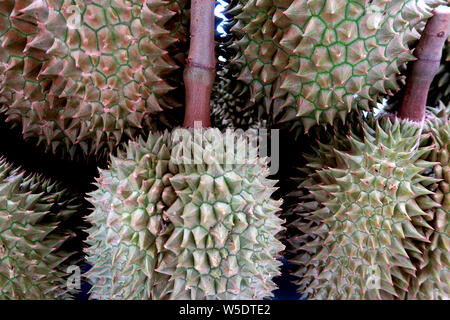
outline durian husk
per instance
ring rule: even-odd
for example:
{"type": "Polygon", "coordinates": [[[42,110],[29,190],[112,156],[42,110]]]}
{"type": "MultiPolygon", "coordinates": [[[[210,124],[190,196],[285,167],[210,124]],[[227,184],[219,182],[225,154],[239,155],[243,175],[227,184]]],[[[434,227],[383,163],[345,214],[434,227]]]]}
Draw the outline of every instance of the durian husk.
{"type": "Polygon", "coordinates": [[[421,207],[427,214],[424,218],[433,229],[422,229],[429,241],[421,243],[419,248],[422,253],[416,261],[417,266],[417,276],[410,279],[410,286],[406,298],[423,300],[450,299],[450,174],[450,163],[449,159],[450,147],[450,105],[445,106],[442,101],[438,107],[428,109],[424,128],[424,132],[429,134],[428,138],[422,140],[422,145],[432,145],[431,151],[422,158],[435,164],[426,174],[436,180],[429,184],[425,179],[424,186],[431,190],[433,194],[421,197],[419,203],[421,207]]]}
{"type": "Polygon", "coordinates": [[[231,128],[240,128],[245,130],[249,128],[257,128],[266,127],[267,123],[267,118],[265,114],[261,114],[255,104],[251,99],[250,88],[248,84],[238,78],[240,67],[233,59],[239,49],[235,46],[236,36],[231,30],[236,21],[233,17],[238,13],[235,11],[238,1],[234,0],[227,4],[224,13],[226,21],[221,21],[221,25],[226,34],[216,34],[216,53],[219,58],[216,64],[216,78],[211,95],[211,119],[213,126],[220,129],[231,128]]]}
{"type": "Polygon", "coordinates": [[[74,292],[67,285],[69,273],[67,268],[71,265],[71,258],[75,253],[66,249],[65,244],[76,237],[75,233],[67,228],[67,222],[79,207],[79,203],[65,190],[58,184],[45,179],[38,175],[30,175],[8,163],[4,158],[0,158],[0,300],[41,300],[70,299],[74,292]]]}
{"type": "Polygon", "coordinates": [[[247,85],[241,81],[237,80],[233,72],[232,65],[224,68],[217,73],[217,79],[211,94],[211,120],[213,126],[221,129],[232,128],[240,128],[245,130],[251,128],[264,128],[266,121],[257,116],[258,109],[248,102],[249,98],[249,89],[247,85]]]}
{"type": "Polygon", "coordinates": [[[93,266],[86,276],[92,284],[91,298],[98,299],[259,299],[270,296],[276,287],[271,278],[279,274],[280,261],[275,260],[284,246],[274,237],[282,228],[283,221],[276,216],[281,202],[270,199],[276,181],[267,179],[268,169],[264,159],[253,158],[244,152],[248,142],[245,138],[234,140],[217,129],[199,130],[176,129],[171,135],[167,132],[150,134],[148,140],[140,139],[127,145],[126,150],[111,159],[109,170],[102,170],[96,185],[98,189],[91,194],[89,199],[95,209],[88,219],[93,225],[88,231],[88,260],[93,266]],[[229,162],[224,164],[225,156],[224,150],[230,155],[229,162]]]}
{"type": "Polygon", "coordinates": [[[0,103],[10,122],[22,127],[23,136],[45,146],[47,150],[67,154],[71,157],[91,155],[102,156],[115,149],[118,144],[142,131],[170,126],[174,107],[180,105],[169,92],[180,83],[184,53],[180,52],[185,46],[188,14],[185,0],[145,1],[136,2],[125,0],[86,2],[44,0],[4,1],[0,13],[1,24],[0,31],[0,59],[2,63],[0,67],[0,103]]]}
{"type": "Polygon", "coordinates": [[[422,256],[422,246],[429,243],[429,233],[434,229],[428,220],[429,212],[422,205],[422,198],[434,195],[428,186],[439,180],[425,174],[426,170],[432,170],[434,163],[421,158],[432,152],[433,146],[418,146],[423,135],[420,124],[394,118],[382,117],[376,120],[370,113],[366,118],[361,115],[359,120],[348,124],[347,130],[338,130],[325,141],[319,144],[314,153],[306,156],[308,163],[303,181],[294,195],[298,197],[298,203],[289,212],[299,218],[290,223],[290,252],[295,256],[290,261],[297,266],[296,273],[300,292],[311,299],[402,299],[411,289],[410,279],[418,276],[417,262],[422,256]]]}
{"type": "Polygon", "coordinates": [[[235,47],[239,49],[234,62],[241,66],[238,79],[250,86],[251,100],[279,124],[285,123],[286,127],[304,132],[317,123],[333,123],[335,118],[345,119],[351,110],[359,109],[368,110],[371,104],[381,96],[391,95],[399,89],[398,81],[403,78],[399,73],[405,63],[414,59],[410,46],[418,38],[426,20],[430,16],[433,8],[445,2],[418,0],[394,1],[378,0],[374,1],[314,0],[250,0],[248,1],[232,1],[231,17],[235,21],[231,30],[236,35],[235,47]]]}

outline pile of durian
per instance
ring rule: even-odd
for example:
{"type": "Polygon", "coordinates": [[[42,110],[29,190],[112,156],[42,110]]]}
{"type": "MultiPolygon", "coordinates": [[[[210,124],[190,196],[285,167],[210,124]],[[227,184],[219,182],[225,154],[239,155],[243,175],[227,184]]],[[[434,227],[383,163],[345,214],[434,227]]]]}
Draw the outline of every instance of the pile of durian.
{"type": "MultiPolygon", "coordinates": [[[[428,22],[440,13],[450,15],[446,0],[230,0],[224,13],[226,36],[216,36],[216,68],[209,101],[212,128],[183,128],[186,69],[189,63],[191,8],[198,0],[9,0],[0,2],[0,127],[9,128],[32,153],[51,157],[55,163],[94,164],[98,175],[89,176],[82,192],[72,190],[73,174],[52,175],[52,168],[28,168],[4,151],[6,142],[0,139],[0,299],[76,299],[80,289],[70,287],[73,267],[89,266],[80,279],[90,285],[89,298],[102,300],[155,299],[261,299],[275,297],[283,263],[287,264],[300,294],[307,299],[450,299],[450,37],[443,46],[440,67],[428,91],[425,115],[420,122],[398,116],[406,90],[419,41],[425,38],[428,22]],[[276,129],[293,138],[280,144],[282,174],[270,175],[270,158],[259,156],[256,137],[244,130],[276,129]]],[[[81,169],[79,176],[91,175],[81,169]]]]}

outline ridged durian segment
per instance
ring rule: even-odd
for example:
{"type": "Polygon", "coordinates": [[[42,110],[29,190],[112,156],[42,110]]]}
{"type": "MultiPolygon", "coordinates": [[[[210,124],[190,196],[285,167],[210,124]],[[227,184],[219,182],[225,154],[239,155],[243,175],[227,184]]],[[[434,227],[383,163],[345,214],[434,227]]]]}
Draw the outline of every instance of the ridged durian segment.
{"type": "Polygon", "coordinates": [[[443,53],[441,65],[439,70],[434,79],[429,92],[428,97],[428,105],[435,106],[433,105],[438,105],[438,102],[441,101],[447,106],[450,102],[450,38],[449,38],[443,53]]]}
{"type": "Polygon", "coordinates": [[[147,141],[139,140],[128,144],[126,151],[119,153],[117,158],[113,157],[109,170],[101,170],[97,185],[98,189],[90,194],[90,201],[95,207],[95,211],[87,218],[92,225],[88,232],[89,236],[86,243],[90,246],[87,251],[88,256],[87,261],[94,267],[86,273],[88,280],[93,284],[91,298],[98,299],[167,299],[174,286],[164,267],[172,262],[173,258],[164,247],[173,229],[165,212],[173,202],[175,195],[169,180],[176,172],[176,168],[169,164],[170,154],[170,136],[167,132],[163,134],[150,135],[147,141]]]}
{"type": "Polygon", "coordinates": [[[336,116],[345,118],[349,111],[359,107],[368,108],[368,103],[376,98],[378,94],[390,94],[398,90],[397,77],[400,66],[413,59],[408,44],[420,36],[414,27],[423,26],[419,23],[429,17],[431,12],[431,5],[435,5],[441,1],[427,2],[423,0],[377,0],[373,1],[353,0],[261,0],[240,1],[242,12],[237,16],[238,22],[232,30],[241,37],[237,44],[241,49],[235,60],[243,67],[239,78],[250,85],[253,100],[262,102],[266,110],[276,116],[280,113],[279,121],[297,120],[292,126],[298,126],[300,120],[306,131],[316,123],[331,123],[336,116]]]}
{"type": "Polygon", "coordinates": [[[1,92],[1,102],[5,105],[9,120],[22,125],[24,138],[38,138],[39,143],[45,143],[50,150],[65,149],[73,156],[78,147],[86,154],[99,152],[102,148],[112,150],[124,137],[130,137],[149,121],[155,120],[165,107],[161,99],[172,88],[165,78],[178,67],[167,51],[175,46],[176,37],[183,34],[176,22],[183,11],[176,0],[159,1],[147,0],[138,1],[118,0],[104,0],[95,2],[79,2],[56,0],[35,0],[31,1],[12,1],[2,5],[1,16],[0,56],[2,61],[1,92]]]}
{"type": "Polygon", "coordinates": [[[434,146],[430,153],[423,158],[436,164],[428,174],[429,176],[437,180],[430,184],[424,185],[435,194],[424,196],[419,199],[419,205],[427,214],[423,219],[434,229],[424,228],[419,224],[429,241],[421,244],[419,248],[422,253],[419,259],[417,259],[418,269],[416,277],[411,278],[411,282],[407,297],[409,299],[450,299],[450,159],[450,121],[449,117],[450,113],[450,104],[446,107],[441,103],[439,107],[433,108],[429,108],[435,118],[427,121],[431,132],[430,142],[434,144],[434,146]]]}
{"type": "Polygon", "coordinates": [[[73,238],[74,234],[61,228],[60,224],[65,221],[76,211],[77,205],[58,185],[45,180],[40,176],[31,176],[7,163],[4,159],[0,158],[0,299],[12,299],[41,300],[66,299],[70,298],[66,282],[68,264],[66,264],[68,258],[72,256],[74,252],[66,252],[62,247],[67,240],[73,238]]]}
{"type": "Polygon", "coordinates": [[[250,88],[250,100],[253,105],[260,105],[264,113],[274,112],[276,116],[283,100],[278,98],[283,98],[286,91],[280,90],[283,71],[287,68],[290,62],[289,52],[282,44],[281,40],[289,28],[290,21],[283,13],[291,4],[293,0],[269,0],[259,1],[255,0],[245,1],[232,1],[228,10],[229,23],[233,23],[231,30],[236,39],[233,48],[237,48],[238,52],[232,63],[239,64],[241,70],[238,79],[246,83],[250,88]]]}
{"type": "Polygon", "coordinates": [[[248,103],[249,97],[249,87],[244,83],[236,78],[232,66],[225,66],[222,70],[218,71],[215,84],[212,89],[211,98],[211,119],[213,126],[223,129],[226,128],[240,128],[244,129],[253,128],[264,127],[264,120],[258,119],[258,111],[253,105],[248,103]]]}
{"type": "Polygon", "coordinates": [[[171,134],[151,134],[148,141],[130,142],[126,151],[113,159],[110,169],[102,172],[97,185],[99,189],[91,194],[90,201],[95,205],[95,210],[88,220],[94,225],[89,231],[88,261],[94,265],[88,273],[88,279],[93,283],[92,298],[115,299],[259,299],[270,295],[275,286],[271,279],[279,274],[277,256],[284,247],[274,236],[281,230],[282,220],[276,216],[281,201],[270,200],[276,181],[266,179],[268,171],[265,161],[257,159],[253,162],[242,153],[245,143],[226,144],[229,152],[234,152],[230,163],[223,164],[224,154],[220,147],[225,145],[226,137],[217,129],[202,131],[194,138],[192,131],[180,129],[171,134]],[[194,162],[190,165],[186,160],[192,158],[194,162]]]}
{"type": "MultiPolygon", "coordinates": [[[[430,150],[424,147],[417,150],[420,128],[412,122],[384,119],[375,120],[370,118],[363,121],[362,127],[358,129],[356,124],[342,141],[333,141],[329,144],[320,144],[315,155],[308,156],[310,177],[300,185],[305,194],[294,211],[300,218],[291,225],[298,227],[301,234],[290,239],[291,244],[297,245],[299,254],[291,261],[300,267],[296,275],[300,277],[300,292],[314,299],[393,299],[402,297],[408,290],[410,278],[416,276],[416,267],[413,262],[420,252],[420,244],[428,241],[426,232],[433,228],[424,221],[427,214],[420,206],[420,198],[433,193],[420,183],[436,180],[422,175],[424,169],[432,167],[433,163],[419,159],[430,150]]],[[[343,138],[338,135],[331,140],[343,138]]]]}
{"type": "Polygon", "coordinates": [[[265,159],[261,159],[248,151],[251,138],[247,141],[243,135],[233,139],[230,134],[223,134],[217,129],[210,129],[200,133],[184,130],[177,131],[176,134],[183,133],[190,139],[183,138],[180,143],[175,144],[172,154],[174,161],[178,164],[179,172],[170,180],[178,198],[166,213],[174,226],[174,231],[166,246],[178,259],[174,264],[175,288],[181,289],[173,292],[174,297],[188,299],[261,299],[270,295],[276,287],[271,278],[279,274],[280,263],[275,259],[284,247],[274,236],[283,229],[281,225],[283,221],[276,216],[282,202],[270,199],[277,181],[267,179],[269,172],[265,159]],[[194,159],[191,165],[183,159],[194,159]],[[186,286],[192,290],[186,291],[186,286]]]}
{"type": "Polygon", "coordinates": [[[227,6],[223,14],[227,19],[221,21],[221,25],[226,34],[216,34],[216,53],[219,57],[216,66],[216,76],[215,83],[212,89],[211,98],[211,119],[213,126],[221,129],[230,128],[239,128],[243,129],[265,127],[267,117],[264,117],[250,100],[250,86],[238,79],[240,67],[233,59],[238,51],[236,44],[236,35],[231,30],[237,22],[235,18],[239,11],[239,0],[232,0],[227,6]]]}

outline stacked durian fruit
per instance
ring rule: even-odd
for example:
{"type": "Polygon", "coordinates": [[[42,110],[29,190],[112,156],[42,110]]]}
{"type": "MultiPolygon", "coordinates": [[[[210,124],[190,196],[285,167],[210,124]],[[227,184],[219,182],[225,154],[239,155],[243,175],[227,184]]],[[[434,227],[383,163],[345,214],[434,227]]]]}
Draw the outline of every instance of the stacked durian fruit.
{"type": "MultiPolygon", "coordinates": [[[[414,47],[435,7],[446,2],[439,0],[232,0],[226,12],[228,36],[218,43],[216,55],[226,59],[217,63],[216,81],[211,94],[212,124],[220,129],[176,129],[181,122],[184,85],[182,77],[187,57],[189,5],[185,0],[103,0],[99,2],[62,0],[3,1],[0,5],[0,112],[22,130],[23,138],[43,145],[57,157],[69,157],[77,161],[91,155],[102,157],[110,154],[108,168],[102,168],[92,191],[87,198],[94,208],[87,218],[86,262],[93,267],[84,275],[91,284],[92,299],[259,299],[274,296],[282,251],[291,263],[301,294],[311,299],[448,299],[450,295],[450,241],[449,218],[450,204],[448,52],[443,54],[443,63],[430,92],[426,118],[420,123],[403,119],[388,111],[376,115],[371,106],[382,99],[391,99],[393,105],[407,74],[406,63],[414,60],[414,47]],[[301,173],[291,172],[297,187],[289,196],[291,206],[283,206],[275,193],[277,180],[269,178],[268,159],[247,152],[256,140],[239,132],[223,133],[219,130],[231,127],[244,128],[281,127],[298,137],[307,134],[312,148],[303,156],[301,173]]],[[[0,160],[0,299],[71,299],[67,283],[74,253],[65,244],[75,237],[69,217],[81,211],[73,195],[41,176],[26,174],[5,159],[0,160]]]]}

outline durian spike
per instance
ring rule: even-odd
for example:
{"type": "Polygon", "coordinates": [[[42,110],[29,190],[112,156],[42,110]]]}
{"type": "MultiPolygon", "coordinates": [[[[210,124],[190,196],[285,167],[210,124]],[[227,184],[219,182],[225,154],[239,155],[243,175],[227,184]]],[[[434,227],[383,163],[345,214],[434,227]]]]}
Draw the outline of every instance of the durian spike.
{"type": "Polygon", "coordinates": [[[186,94],[186,109],[183,127],[193,127],[195,122],[201,121],[202,127],[210,127],[210,98],[212,87],[214,83],[215,73],[214,33],[214,12],[215,0],[193,0],[191,3],[191,16],[190,29],[191,39],[188,59],[186,68],[184,72],[184,78],[186,94]]]}
{"type": "Polygon", "coordinates": [[[422,36],[415,50],[415,55],[417,59],[412,64],[411,70],[407,80],[407,84],[401,106],[398,113],[398,117],[402,119],[408,119],[419,122],[423,121],[425,115],[426,103],[429,89],[434,77],[439,69],[443,48],[446,40],[450,32],[450,7],[446,6],[441,6],[433,10],[433,17],[428,21],[422,36]]]}

